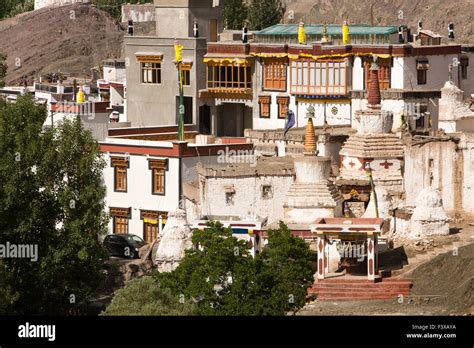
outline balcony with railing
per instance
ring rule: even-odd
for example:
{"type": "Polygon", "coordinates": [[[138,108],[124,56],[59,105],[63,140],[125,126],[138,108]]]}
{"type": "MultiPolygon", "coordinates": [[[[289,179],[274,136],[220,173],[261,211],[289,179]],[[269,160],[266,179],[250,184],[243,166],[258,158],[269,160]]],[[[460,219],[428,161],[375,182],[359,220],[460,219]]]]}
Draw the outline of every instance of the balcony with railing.
{"type": "Polygon", "coordinates": [[[252,66],[247,64],[247,62],[241,63],[222,61],[208,63],[207,72],[207,89],[200,92],[200,98],[225,98],[249,100],[252,100],[252,66]]]}

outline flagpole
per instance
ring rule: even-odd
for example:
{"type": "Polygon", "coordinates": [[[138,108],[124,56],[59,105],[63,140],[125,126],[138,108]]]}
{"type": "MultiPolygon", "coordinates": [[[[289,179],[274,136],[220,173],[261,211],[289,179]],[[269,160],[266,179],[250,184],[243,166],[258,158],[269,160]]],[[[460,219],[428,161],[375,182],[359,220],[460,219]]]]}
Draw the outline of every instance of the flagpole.
{"type": "Polygon", "coordinates": [[[179,135],[178,140],[180,141],[184,141],[184,111],[185,113],[184,106],[184,93],[183,89],[182,72],[182,63],[178,61],[178,70],[179,92],[179,110],[178,129],[179,135]]]}

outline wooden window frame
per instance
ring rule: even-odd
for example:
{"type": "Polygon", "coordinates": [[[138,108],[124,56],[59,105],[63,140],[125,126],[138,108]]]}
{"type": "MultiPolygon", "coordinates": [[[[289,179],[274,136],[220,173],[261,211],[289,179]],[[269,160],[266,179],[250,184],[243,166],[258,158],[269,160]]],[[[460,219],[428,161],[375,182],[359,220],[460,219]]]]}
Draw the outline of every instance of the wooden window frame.
{"type": "Polygon", "coordinates": [[[271,59],[265,59],[263,66],[263,90],[270,91],[286,91],[287,87],[287,69],[288,65],[286,61],[271,59]]]}
{"type": "Polygon", "coordinates": [[[348,65],[345,59],[323,59],[319,60],[309,59],[299,59],[290,61],[290,93],[294,95],[338,96],[346,96],[348,92],[348,65]],[[330,77],[331,77],[329,73],[331,64],[333,69],[333,74],[332,76],[333,84],[329,85],[330,77]],[[297,75],[296,80],[296,84],[293,83],[295,74],[297,75]],[[318,75],[319,77],[320,84],[316,84],[318,75]],[[344,84],[341,83],[342,76],[344,80],[344,84]],[[303,83],[306,78],[307,84],[303,83]],[[339,84],[334,83],[339,80],[339,84]],[[313,77],[314,83],[311,83],[313,77]],[[302,81],[298,81],[300,77],[302,81]],[[340,92],[333,92],[337,90],[340,92]]]}
{"type": "Polygon", "coordinates": [[[182,63],[181,64],[181,69],[183,73],[183,86],[186,87],[190,87],[191,85],[191,75],[192,63],[190,62],[184,62],[182,63]]]}
{"type": "Polygon", "coordinates": [[[144,61],[140,62],[140,80],[141,84],[152,85],[160,85],[162,82],[162,66],[161,62],[142,62],[144,61]],[[145,72],[149,72],[146,75],[146,79],[145,76],[145,72]],[[152,81],[156,78],[156,82],[152,81]],[[149,77],[148,74],[152,74],[149,77]]]}
{"type": "Polygon", "coordinates": [[[149,168],[151,171],[152,180],[151,181],[151,195],[166,196],[166,173],[168,170],[168,159],[149,159],[149,168]],[[158,171],[162,173],[163,181],[162,190],[157,190],[157,175],[158,171]]]}
{"type": "Polygon", "coordinates": [[[121,157],[111,157],[111,165],[114,169],[114,192],[121,193],[128,193],[128,177],[129,159],[121,157]],[[123,174],[124,176],[123,180],[119,180],[119,174],[123,174]],[[125,187],[119,187],[119,185],[123,181],[125,187]]]}
{"type": "Polygon", "coordinates": [[[417,84],[420,85],[426,85],[427,83],[427,72],[429,68],[429,63],[428,59],[424,58],[419,58],[421,59],[417,59],[416,63],[417,75],[417,84]]]}
{"type": "Polygon", "coordinates": [[[227,92],[248,93],[252,91],[252,75],[251,66],[246,64],[238,65],[223,63],[217,64],[207,64],[207,89],[212,92],[227,92]]]}
{"type": "MultiPolygon", "coordinates": [[[[379,86],[380,90],[387,90],[391,88],[391,77],[392,59],[390,58],[384,59],[379,57],[378,61],[379,71],[378,69],[379,86]]],[[[369,77],[369,73],[372,63],[372,59],[367,59],[364,63],[364,79],[365,89],[368,90],[369,77]]]]}
{"type": "Polygon", "coordinates": [[[277,96],[278,114],[278,119],[285,119],[287,118],[287,114],[289,110],[290,97],[288,96],[277,96]]]}
{"type": "Polygon", "coordinates": [[[420,85],[426,85],[427,83],[427,69],[417,69],[417,84],[420,85]]]}
{"type": "MultiPolygon", "coordinates": [[[[141,210],[140,213],[140,218],[143,222],[143,238],[148,244],[147,239],[147,231],[148,233],[147,227],[154,226],[156,226],[156,234],[160,233],[159,232],[159,216],[161,215],[164,223],[165,225],[168,217],[168,213],[166,212],[159,211],[145,210],[141,210]],[[155,224],[145,221],[148,220],[154,220],[158,223],[155,224]]],[[[163,225],[162,228],[164,227],[163,225]]]]}
{"type": "Polygon", "coordinates": [[[259,117],[262,118],[268,119],[271,118],[271,96],[260,96],[259,99],[259,117]]]}
{"type": "MultiPolygon", "coordinates": [[[[122,208],[110,207],[110,216],[112,216],[113,220],[113,233],[116,234],[127,234],[130,232],[129,229],[129,221],[131,218],[131,208],[122,208]],[[126,226],[125,228],[125,232],[118,232],[117,227],[119,226],[126,226]]],[[[120,227],[120,231],[124,230],[120,227]]]]}

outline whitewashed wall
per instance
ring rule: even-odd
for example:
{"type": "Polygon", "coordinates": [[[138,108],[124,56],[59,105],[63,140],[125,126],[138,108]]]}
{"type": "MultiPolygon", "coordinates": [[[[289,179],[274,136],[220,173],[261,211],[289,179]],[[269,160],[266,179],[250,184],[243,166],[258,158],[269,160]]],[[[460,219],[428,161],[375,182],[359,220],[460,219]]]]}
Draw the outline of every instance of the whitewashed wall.
{"type": "Polygon", "coordinates": [[[355,92],[356,91],[364,90],[364,72],[363,63],[361,57],[355,57],[354,62],[353,71],[352,78],[353,76],[352,83],[352,88],[355,92]]]}
{"type": "Polygon", "coordinates": [[[464,154],[463,155],[464,164],[463,171],[464,177],[463,186],[463,190],[462,199],[463,209],[466,214],[472,218],[474,217],[474,139],[472,137],[466,141],[464,154]]]}
{"type": "MultiPolygon", "coordinates": [[[[140,218],[140,210],[149,210],[170,212],[176,210],[179,204],[178,191],[178,170],[179,168],[178,159],[173,158],[169,158],[168,167],[165,182],[166,187],[164,196],[152,194],[152,172],[149,168],[148,158],[144,155],[130,155],[129,160],[129,167],[127,171],[127,192],[114,192],[114,169],[110,164],[110,155],[104,154],[107,165],[104,171],[104,180],[107,188],[106,201],[107,208],[111,207],[126,208],[132,207],[132,215],[129,221],[129,233],[143,237],[143,222],[140,218]]],[[[109,224],[109,233],[113,233],[113,221],[111,220],[109,224]]],[[[152,157],[155,159],[165,159],[161,157],[152,157]]]]}
{"type": "MultiPolygon", "coordinates": [[[[432,55],[426,56],[430,66],[427,72],[427,83],[424,85],[417,85],[417,64],[416,62],[418,57],[404,57],[404,80],[403,87],[404,89],[425,90],[438,90],[442,88],[447,80],[449,80],[449,64],[453,64],[454,58],[458,58],[458,54],[453,54],[449,55],[432,55]]],[[[453,71],[453,80],[457,85],[459,82],[457,76],[453,71]]]]}
{"type": "Polygon", "coordinates": [[[207,178],[204,186],[200,183],[201,196],[203,199],[201,204],[203,215],[232,216],[237,216],[243,219],[249,216],[249,214],[256,214],[261,217],[268,217],[269,223],[283,218],[283,205],[284,199],[289,188],[293,181],[293,176],[267,176],[263,177],[255,177],[207,178]],[[235,190],[234,205],[230,206],[226,204],[225,187],[233,185],[235,190]],[[262,199],[262,185],[272,185],[273,195],[273,199],[262,199]]]}
{"type": "Polygon", "coordinates": [[[454,182],[455,175],[454,168],[454,161],[457,157],[455,146],[452,142],[438,142],[434,143],[429,143],[422,146],[415,146],[405,152],[405,178],[406,204],[410,206],[415,206],[418,195],[422,189],[430,186],[430,179],[429,160],[433,158],[433,187],[440,191],[443,201],[445,209],[452,215],[455,207],[454,182]]]}
{"type": "Polygon", "coordinates": [[[91,0],[35,0],[34,7],[35,11],[41,8],[52,6],[60,6],[69,4],[82,3],[91,3],[91,0]]]}

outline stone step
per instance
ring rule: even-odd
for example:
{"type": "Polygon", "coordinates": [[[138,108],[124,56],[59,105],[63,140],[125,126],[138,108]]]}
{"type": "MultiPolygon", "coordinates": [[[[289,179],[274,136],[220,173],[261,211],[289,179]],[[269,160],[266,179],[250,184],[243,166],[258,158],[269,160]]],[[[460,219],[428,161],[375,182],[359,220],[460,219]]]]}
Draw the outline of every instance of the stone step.
{"type": "Polygon", "coordinates": [[[322,296],[323,297],[329,296],[352,297],[359,297],[366,296],[364,297],[375,296],[402,296],[406,297],[411,295],[410,290],[405,290],[401,291],[395,291],[373,292],[369,292],[347,291],[312,291],[308,294],[315,294],[318,298],[322,296]]]}
{"type": "Polygon", "coordinates": [[[360,296],[353,296],[347,297],[336,295],[328,295],[322,296],[317,298],[317,300],[322,301],[352,301],[350,300],[362,301],[366,300],[367,301],[384,300],[388,300],[397,299],[399,295],[393,294],[385,294],[383,295],[372,295],[368,296],[364,295],[360,296]]]}
{"type": "Polygon", "coordinates": [[[347,284],[344,284],[339,286],[335,286],[317,285],[312,287],[312,289],[320,291],[328,291],[335,290],[340,291],[348,290],[365,291],[381,291],[402,290],[410,290],[413,284],[408,284],[398,285],[400,284],[393,285],[389,285],[381,287],[365,287],[347,284]]]}
{"type": "Polygon", "coordinates": [[[412,281],[407,278],[398,278],[394,277],[386,278],[379,278],[374,281],[369,280],[364,277],[359,277],[363,279],[352,278],[348,278],[343,276],[343,277],[320,279],[315,280],[314,284],[338,284],[343,283],[354,284],[371,285],[375,285],[379,286],[380,284],[393,283],[411,283],[412,281]]]}
{"type": "Polygon", "coordinates": [[[311,293],[315,294],[318,296],[324,296],[335,295],[343,297],[347,297],[356,296],[354,297],[363,296],[368,296],[375,295],[373,296],[386,295],[390,295],[390,296],[394,295],[398,296],[399,295],[408,296],[410,295],[410,291],[405,290],[403,291],[396,291],[374,292],[368,292],[346,291],[326,291],[320,292],[312,291],[311,293]]]}

